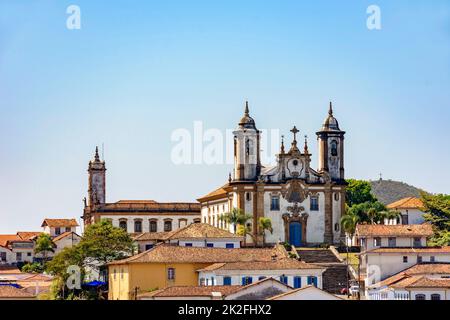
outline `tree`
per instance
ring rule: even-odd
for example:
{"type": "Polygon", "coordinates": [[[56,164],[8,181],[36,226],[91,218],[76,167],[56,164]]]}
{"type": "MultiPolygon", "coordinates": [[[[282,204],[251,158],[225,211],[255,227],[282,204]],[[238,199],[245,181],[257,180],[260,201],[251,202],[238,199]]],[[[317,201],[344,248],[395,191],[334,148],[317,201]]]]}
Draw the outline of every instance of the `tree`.
{"type": "Polygon", "coordinates": [[[345,181],[348,183],[346,190],[346,202],[349,207],[354,205],[363,203],[368,202],[376,202],[377,200],[375,196],[371,192],[371,187],[370,182],[362,180],[349,179],[345,181]]]}
{"type": "Polygon", "coordinates": [[[357,224],[359,223],[360,219],[359,215],[353,210],[347,210],[345,216],[344,214],[341,218],[341,226],[344,231],[349,235],[350,239],[352,239],[355,233],[357,224]]]}
{"type": "Polygon", "coordinates": [[[252,215],[244,213],[243,211],[237,208],[233,208],[231,212],[228,212],[222,215],[219,219],[222,219],[233,226],[233,230],[236,235],[237,232],[237,226],[240,225],[245,225],[247,221],[251,219],[252,215]]]}
{"type": "Polygon", "coordinates": [[[27,273],[41,273],[45,270],[44,269],[43,265],[37,262],[33,262],[35,263],[25,263],[21,269],[22,272],[27,273]]]}
{"type": "Polygon", "coordinates": [[[347,208],[347,212],[359,216],[359,222],[364,223],[372,223],[370,224],[381,223],[384,219],[384,215],[383,213],[387,211],[386,207],[381,203],[377,201],[373,202],[366,202],[352,205],[352,206],[347,208]]]}
{"type": "Polygon", "coordinates": [[[272,235],[273,231],[272,222],[270,218],[261,217],[260,219],[259,217],[258,226],[262,237],[263,243],[262,241],[263,248],[265,245],[265,232],[266,230],[270,232],[272,235]]]}
{"type": "Polygon", "coordinates": [[[49,235],[45,233],[41,233],[37,238],[34,250],[35,254],[42,254],[44,263],[46,262],[47,258],[49,252],[54,252],[54,244],[51,239],[50,235],[49,235]]]}
{"type": "MultiPolygon", "coordinates": [[[[134,245],[130,236],[125,230],[115,227],[108,221],[103,220],[87,227],[81,241],[75,246],[66,248],[56,255],[47,265],[46,271],[55,276],[55,289],[54,296],[66,299],[69,297],[65,291],[67,278],[71,275],[67,271],[69,266],[78,266],[80,270],[81,281],[89,270],[96,270],[100,271],[109,262],[127,257],[133,254],[134,245]]],[[[70,294],[74,299],[89,296],[81,289],[79,292],[74,291],[70,294]]]]}
{"type": "Polygon", "coordinates": [[[423,203],[423,209],[426,213],[424,215],[424,219],[428,222],[432,224],[435,235],[430,239],[430,245],[437,245],[441,246],[450,245],[450,195],[446,195],[440,194],[434,195],[423,193],[421,195],[421,199],[423,203]]]}

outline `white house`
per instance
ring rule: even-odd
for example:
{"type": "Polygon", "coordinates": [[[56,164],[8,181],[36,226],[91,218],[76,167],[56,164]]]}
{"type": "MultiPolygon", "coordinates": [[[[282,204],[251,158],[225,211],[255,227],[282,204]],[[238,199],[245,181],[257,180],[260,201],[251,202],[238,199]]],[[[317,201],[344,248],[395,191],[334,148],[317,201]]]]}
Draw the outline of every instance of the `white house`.
{"type": "Polygon", "coordinates": [[[426,264],[418,264],[369,287],[367,297],[370,300],[450,300],[450,263],[428,263],[426,264]]]}
{"type": "Polygon", "coordinates": [[[46,218],[43,222],[41,226],[43,228],[43,232],[49,234],[52,238],[60,235],[66,232],[72,232],[76,233],[76,229],[79,225],[75,219],[50,219],[46,218]]]}
{"type": "Polygon", "coordinates": [[[281,282],[294,288],[299,288],[308,285],[314,285],[322,289],[322,275],[326,268],[307,263],[290,258],[276,259],[272,261],[264,261],[216,263],[199,270],[199,285],[247,285],[268,278],[273,278],[281,282]]]}
{"type": "Polygon", "coordinates": [[[423,205],[422,201],[418,198],[412,197],[407,197],[387,205],[387,209],[396,210],[401,213],[401,217],[396,221],[390,221],[387,223],[396,224],[421,224],[425,221],[423,217],[424,214],[423,209],[423,205]]]}
{"type": "Polygon", "coordinates": [[[171,232],[148,232],[136,235],[132,238],[139,244],[139,251],[142,252],[150,249],[157,243],[162,242],[180,246],[193,247],[229,248],[240,248],[243,237],[205,223],[191,223],[189,225],[171,232]]]}
{"type": "Polygon", "coordinates": [[[320,289],[314,286],[310,285],[305,287],[292,290],[270,298],[267,300],[343,300],[335,295],[331,294],[320,289]]]}

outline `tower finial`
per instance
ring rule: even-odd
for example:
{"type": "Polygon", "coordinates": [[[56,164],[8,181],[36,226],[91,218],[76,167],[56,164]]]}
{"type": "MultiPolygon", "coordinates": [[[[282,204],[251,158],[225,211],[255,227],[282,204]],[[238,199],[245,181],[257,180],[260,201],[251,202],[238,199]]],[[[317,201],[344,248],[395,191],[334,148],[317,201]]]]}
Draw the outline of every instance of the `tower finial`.
{"type": "Polygon", "coordinates": [[[329,112],[328,112],[330,116],[333,116],[332,102],[330,100],[329,108],[329,112]]]}
{"type": "Polygon", "coordinates": [[[95,161],[100,161],[100,159],[98,151],[98,146],[96,146],[95,155],[95,161]]]}
{"type": "Polygon", "coordinates": [[[304,147],[304,152],[305,154],[309,154],[308,146],[307,141],[308,136],[306,135],[303,137],[305,138],[304,147]]]}
{"type": "Polygon", "coordinates": [[[249,110],[248,101],[246,101],[245,108],[245,115],[248,116],[249,116],[249,110]]]}
{"type": "Polygon", "coordinates": [[[284,139],[284,135],[282,135],[281,138],[281,148],[280,153],[283,154],[285,153],[284,139]]]}

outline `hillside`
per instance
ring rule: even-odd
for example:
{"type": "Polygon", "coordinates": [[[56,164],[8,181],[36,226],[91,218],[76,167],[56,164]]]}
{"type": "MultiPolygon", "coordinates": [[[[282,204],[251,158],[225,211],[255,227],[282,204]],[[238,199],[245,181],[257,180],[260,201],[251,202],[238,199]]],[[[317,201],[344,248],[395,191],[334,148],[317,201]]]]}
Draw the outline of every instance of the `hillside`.
{"type": "Polygon", "coordinates": [[[370,181],[372,189],[372,193],[376,196],[379,201],[385,204],[391,203],[406,197],[420,197],[420,192],[423,190],[399,181],[387,180],[378,180],[374,181],[370,181]]]}

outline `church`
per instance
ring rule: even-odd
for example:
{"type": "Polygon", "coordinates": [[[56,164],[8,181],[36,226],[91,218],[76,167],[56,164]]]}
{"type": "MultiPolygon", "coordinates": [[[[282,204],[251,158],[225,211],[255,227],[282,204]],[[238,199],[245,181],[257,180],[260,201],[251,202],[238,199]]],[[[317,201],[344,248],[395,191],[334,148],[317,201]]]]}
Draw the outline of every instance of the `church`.
{"type": "Polygon", "coordinates": [[[191,224],[200,222],[200,205],[197,203],[183,203],[177,202],[163,203],[152,200],[120,200],[116,202],[108,203],[106,200],[106,167],[105,162],[100,159],[97,147],[96,149],[94,159],[88,162],[88,199],[84,198],[84,206],[82,218],[85,226],[95,223],[103,219],[111,222],[113,226],[119,227],[131,234],[153,232],[151,233],[170,232],[182,228],[191,224]]]}
{"type": "Polygon", "coordinates": [[[257,224],[261,216],[272,220],[273,233],[265,231],[265,243],[272,244],[281,241],[297,246],[312,246],[320,244],[337,244],[344,238],[344,232],[340,227],[340,219],[345,209],[345,195],[346,183],[344,177],[344,138],[345,132],[341,130],[330,103],[329,110],[320,130],[316,133],[318,141],[318,170],[311,168],[311,156],[306,139],[301,147],[297,135],[299,131],[295,126],[292,130],[293,139],[289,148],[285,147],[283,137],[275,166],[262,166],[260,159],[260,144],[261,132],[257,129],[255,120],[251,117],[247,101],[244,114],[234,132],[234,171],[223,186],[198,199],[201,205],[201,221],[220,228],[232,228],[220,217],[225,213],[237,208],[253,217],[246,224],[254,235],[246,238],[248,244],[262,244],[263,238],[257,224]]]}

